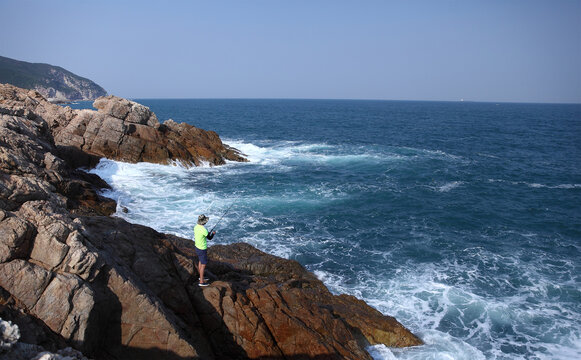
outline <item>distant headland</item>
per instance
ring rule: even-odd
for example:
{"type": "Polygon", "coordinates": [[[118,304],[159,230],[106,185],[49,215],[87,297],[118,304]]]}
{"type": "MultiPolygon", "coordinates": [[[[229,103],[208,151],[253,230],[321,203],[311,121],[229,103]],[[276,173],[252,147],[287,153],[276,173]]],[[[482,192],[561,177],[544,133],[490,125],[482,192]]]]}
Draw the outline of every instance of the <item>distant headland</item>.
{"type": "Polygon", "coordinates": [[[12,59],[0,56],[0,83],[9,83],[18,87],[37,91],[45,98],[51,102],[58,103],[63,103],[81,100],[94,100],[99,97],[107,95],[107,93],[101,86],[90,80],[77,75],[67,70],[60,67],[41,63],[31,63],[12,59]]]}

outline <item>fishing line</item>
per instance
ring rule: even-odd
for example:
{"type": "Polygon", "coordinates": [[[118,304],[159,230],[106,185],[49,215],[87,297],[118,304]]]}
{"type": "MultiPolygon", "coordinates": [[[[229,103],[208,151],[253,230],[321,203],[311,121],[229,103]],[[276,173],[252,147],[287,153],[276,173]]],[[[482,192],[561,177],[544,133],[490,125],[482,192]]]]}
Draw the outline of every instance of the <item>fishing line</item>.
{"type": "Polygon", "coordinates": [[[238,201],[240,199],[238,199],[232,203],[227,209],[210,231],[211,234],[214,230],[225,216],[230,210],[238,201]]]}

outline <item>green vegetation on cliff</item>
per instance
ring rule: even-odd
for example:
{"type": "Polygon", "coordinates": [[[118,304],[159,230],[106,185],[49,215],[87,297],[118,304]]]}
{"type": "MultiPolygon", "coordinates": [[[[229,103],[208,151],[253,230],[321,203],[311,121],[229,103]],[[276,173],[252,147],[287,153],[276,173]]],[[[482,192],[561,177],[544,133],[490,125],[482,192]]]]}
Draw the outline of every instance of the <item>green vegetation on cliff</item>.
{"type": "Polygon", "coordinates": [[[53,101],[93,100],[100,96],[105,96],[107,93],[103,88],[92,81],[74,74],[60,67],[47,64],[37,63],[30,63],[16,60],[0,56],[0,83],[8,83],[23,88],[36,90],[46,98],[53,101]]]}

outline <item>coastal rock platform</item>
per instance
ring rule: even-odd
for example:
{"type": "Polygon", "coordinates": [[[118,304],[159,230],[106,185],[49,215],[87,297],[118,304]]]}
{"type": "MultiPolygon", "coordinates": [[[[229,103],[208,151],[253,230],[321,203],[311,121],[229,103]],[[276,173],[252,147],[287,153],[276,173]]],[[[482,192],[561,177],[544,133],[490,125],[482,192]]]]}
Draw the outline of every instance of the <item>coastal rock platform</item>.
{"type": "MultiPolygon", "coordinates": [[[[99,111],[71,109],[50,104],[37,93],[0,84],[0,318],[19,326],[21,344],[54,352],[71,347],[94,359],[371,359],[364,347],[375,344],[399,347],[421,345],[421,340],[392,318],[384,315],[353,296],[331,294],[324,284],[295,261],[282,259],[262,252],[247,244],[218,245],[209,247],[211,287],[197,287],[197,260],[191,240],[160,233],[148,227],[133,224],[112,216],[116,208],[115,202],[98,194],[108,185],[97,176],[78,170],[79,166],[91,167],[102,157],[125,161],[180,162],[191,166],[205,161],[218,166],[228,160],[245,161],[241,154],[221,143],[217,134],[174,122],[159,123],[154,114],[144,106],[116,97],[99,98],[94,105],[99,111]]],[[[0,348],[0,359],[18,358],[12,347],[0,348]]]]}

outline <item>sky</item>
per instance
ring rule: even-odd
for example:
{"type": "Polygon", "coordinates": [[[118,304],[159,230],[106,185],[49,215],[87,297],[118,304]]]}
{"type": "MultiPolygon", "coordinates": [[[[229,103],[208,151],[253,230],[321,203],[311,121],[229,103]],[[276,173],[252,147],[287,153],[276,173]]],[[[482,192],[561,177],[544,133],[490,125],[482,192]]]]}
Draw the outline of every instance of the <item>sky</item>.
{"type": "Polygon", "coordinates": [[[101,1],[54,0],[48,1],[0,0],[0,55],[19,60],[57,65],[96,82],[112,94],[128,98],[279,98],[418,100],[520,102],[581,103],[581,0],[450,0],[408,1],[245,0],[101,1]]]}

